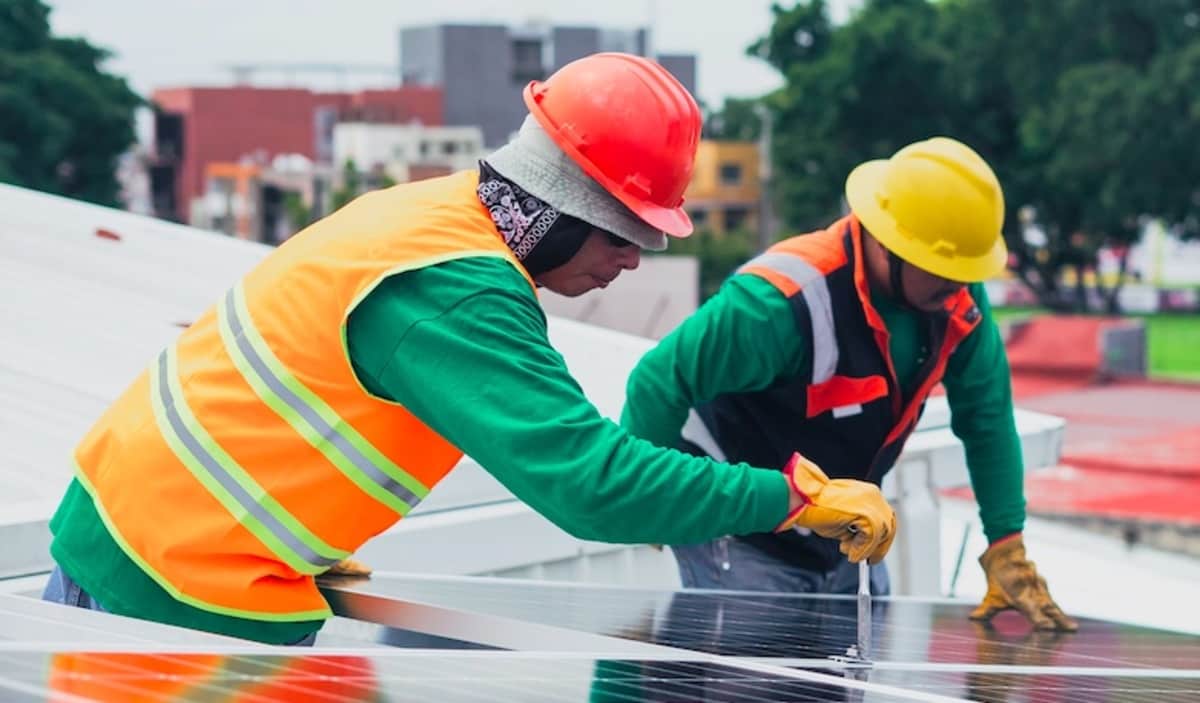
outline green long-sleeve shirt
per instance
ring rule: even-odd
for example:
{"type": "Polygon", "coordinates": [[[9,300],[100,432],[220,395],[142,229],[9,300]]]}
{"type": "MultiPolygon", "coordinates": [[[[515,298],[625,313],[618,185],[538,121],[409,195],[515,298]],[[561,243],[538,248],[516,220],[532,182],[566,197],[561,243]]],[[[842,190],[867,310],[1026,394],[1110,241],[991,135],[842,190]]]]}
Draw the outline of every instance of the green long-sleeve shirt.
{"type": "MultiPolygon", "coordinates": [[[[348,319],[347,338],[351,361],[364,385],[374,394],[403,404],[445,438],[471,456],[517,496],[565,530],[582,538],[614,542],[697,542],[723,533],[767,532],[785,518],[789,491],[779,469],[722,464],[657,447],[602,417],[587,399],[548,340],[544,315],[526,280],[510,265],[498,259],[472,257],[390,277],[363,300],[348,319]]],[[[75,480],[52,521],[54,559],[101,604],[112,612],[272,643],[292,642],[319,628],[321,622],[271,623],[218,615],[177,602],[134,564],[107,533],[85,488],[75,480]]]]}
{"type": "MultiPolygon", "coordinates": [[[[762,390],[779,379],[797,376],[807,365],[810,345],[797,331],[789,301],[770,282],[751,274],[734,275],[694,314],[645,355],[628,380],[622,424],[636,435],[667,446],[676,441],[690,409],[724,394],[762,390]]],[[[983,315],[977,327],[958,347],[949,360],[943,381],[951,410],[951,428],[964,444],[969,472],[986,534],[991,541],[1023,529],[1025,512],[1022,453],[1014,422],[1009,369],[1002,340],[981,285],[975,284],[969,288],[983,315]]],[[[901,388],[909,388],[918,371],[922,331],[920,316],[873,292],[872,299],[890,334],[890,351],[901,388]]]]}

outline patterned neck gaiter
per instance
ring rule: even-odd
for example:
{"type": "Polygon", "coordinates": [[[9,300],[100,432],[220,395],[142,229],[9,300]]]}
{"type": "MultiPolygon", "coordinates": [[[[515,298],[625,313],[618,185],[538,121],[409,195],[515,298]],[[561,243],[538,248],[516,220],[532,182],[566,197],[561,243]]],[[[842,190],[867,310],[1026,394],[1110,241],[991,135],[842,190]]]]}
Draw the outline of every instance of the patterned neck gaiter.
{"type": "Polygon", "coordinates": [[[477,191],[480,200],[487,209],[500,234],[519,260],[524,261],[561,216],[558,210],[523,190],[519,186],[503,177],[485,162],[481,161],[479,183],[477,191]]]}
{"type": "Polygon", "coordinates": [[[528,192],[496,171],[484,161],[479,161],[480,177],[477,191],[480,201],[487,209],[497,229],[532,278],[565,264],[576,254],[594,228],[580,219],[561,213],[557,209],[528,192]]]}

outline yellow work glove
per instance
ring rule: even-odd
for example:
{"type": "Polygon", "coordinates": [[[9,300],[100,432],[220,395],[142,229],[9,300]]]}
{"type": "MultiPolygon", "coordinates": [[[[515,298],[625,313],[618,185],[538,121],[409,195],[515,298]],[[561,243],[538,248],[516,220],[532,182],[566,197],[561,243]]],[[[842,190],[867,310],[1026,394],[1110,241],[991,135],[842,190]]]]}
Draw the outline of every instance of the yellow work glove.
{"type": "Polygon", "coordinates": [[[859,562],[866,558],[870,564],[876,564],[884,558],[894,539],[897,527],[895,514],[877,486],[867,482],[850,479],[831,479],[814,463],[796,453],[783,470],[793,491],[801,497],[802,503],[775,530],[779,532],[796,527],[806,527],[821,536],[839,540],[840,550],[852,562],[859,562]]]}
{"type": "Polygon", "coordinates": [[[1075,631],[1079,626],[1063,612],[1050,596],[1045,580],[1037,573],[1034,563],[1027,560],[1022,535],[1016,534],[993,543],[983,554],[979,560],[987,576],[988,588],[982,602],[970,615],[970,619],[988,621],[998,613],[1010,609],[1019,610],[1038,630],[1052,630],[1075,631]]]}
{"type": "Polygon", "coordinates": [[[371,568],[361,562],[348,558],[340,561],[333,565],[326,573],[327,575],[340,576],[350,576],[365,577],[369,576],[372,572],[371,568]]]}

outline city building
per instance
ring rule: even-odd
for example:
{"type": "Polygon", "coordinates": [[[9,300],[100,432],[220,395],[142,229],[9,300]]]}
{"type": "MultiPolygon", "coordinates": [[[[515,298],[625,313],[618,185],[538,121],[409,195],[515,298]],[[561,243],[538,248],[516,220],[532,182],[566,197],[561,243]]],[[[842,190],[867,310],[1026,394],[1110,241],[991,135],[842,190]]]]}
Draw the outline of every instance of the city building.
{"type": "Polygon", "coordinates": [[[685,196],[685,207],[697,229],[721,234],[733,231],[752,231],[757,227],[759,210],[761,203],[761,186],[759,174],[759,153],[757,143],[748,141],[732,141],[702,140],[698,148],[692,179],[685,196]]]}
{"type": "MultiPolygon", "coordinates": [[[[570,61],[598,52],[614,50],[646,56],[648,47],[646,29],[629,30],[541,25],[525,26],[443,24],[402,28],[400,35],[400,56],[402,81],[406,85],[440,86],[443,91],[445,124],[479,126],[483,131],[485,146],[501,146],[519,126],[526,112],[520,92],[530,81],[543,79],[570,61]]],[[[657,56],[660,63],[674,74],[689,91],[695,94],[696,61],[693,55],[657,56]]]]}
{"type": "Polygon", "coordinates": [[[381,172],[395,182],[406,182],[444,175],[461,170],[474,168],[478,160],[485,156],[482,131],[477,126],[427,126],[419,123],[399,124],[376,124],[365,122],[343,122],[335,125],[333,141],[333,162],[337,170],[344,169],[347,163],[352,163],[358,171],[367,173],[381,172]]]}
{"type": "Polygon", "coordinates": [[[192,200],[189,221],[195,226],[219,231],[239,239],[274,244],[281,243],[297,231],[330,210],[330,197],[334,184],[334,170],[330,164],[317,163],[300,154],[278,155],[268,163],[247,159],[237,162],[212,162],[205,165],[203,195],[192,200]]]}
{"type": "Polygon", "coordinates": [[[442,124],[442,92],[434,86],[412,86],[345,93],[319,93],[304,89],[239,86],[231,87],[189,87],[154,91],[152,100],[155,105],[154,146],[150,169],[151,202],[155,216],[178,221],[190,221],[194,202],[206,192],[205,168],[213,162],[241,163],[248,157],[263,164],[282,154],[298,154],[316,162],[331,162],[333,155],[333,127],[340,120],[407,123],[415,121],[428,125],[442,124]]]}

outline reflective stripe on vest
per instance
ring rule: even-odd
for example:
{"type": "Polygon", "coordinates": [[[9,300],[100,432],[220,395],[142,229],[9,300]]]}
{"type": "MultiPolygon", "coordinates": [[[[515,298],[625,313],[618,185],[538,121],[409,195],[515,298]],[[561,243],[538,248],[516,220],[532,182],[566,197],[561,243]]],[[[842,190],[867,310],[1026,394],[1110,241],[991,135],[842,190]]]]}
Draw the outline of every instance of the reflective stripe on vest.
{"type": "MultiPolygon", "coordinates": [[[[767,252],[751,260],[738,269],[740,274],[754,268],[768,269],[788,279],[804,297],[810,312],[813,350],[813,384],[824,383],[834,376],[839,360],[839,353],[831,298],[825,276],[816,268],[800,257],[788,253],[767,252]]],[[[681,437],[701,449],[709,456],[720,461],[726,461],[726,455],[699,414],[693,409],[689,413],[681,432],[681,437]]]]}
{"type": "Polygon", "coordinates": [[[291,374],[276,357],[255,327],[246,307],[243,288],[240,283],[228,292],[218,308],[218,325],[226,348],[240,372],[262,400],[293,427],[295,431],[361,489],[403,517],[429,493],[428,489],[381,453],[347,423],[326,403],[291,374]]]}
{"type": "Polygon", "coordinates": [[[739,273],[755,267],[769,269],[789,279],[803,295],[810,314],[813,351],[813,364],[812,384],[824,383],[834,375],[839,361],[839,349],[837,341],[832,302],[825,276],[816,268],[800,257],[790,254],[774,252],[767,252],[751,260],[739,268],[739,273]]]}
{"type": "Polygon", "coordinates": [[[478,200],[476,174],[466,172],[366,194],[278,247],[204,313],[114,401],[75,449],[79,480],[91,496],[107,530],[138,567],[178,601],[212,613],[272,622],[312,621],[332,615],[313,578],[409,513],[460,461],[462,452],[400,403],[374,395],[361,384],[348,349],[348,321],[359,303],[386,278],[460,257],[499,257],[520,272],[535,296],[534,284],[498,233],[487,210],[478,200]]]}
{"type": "Polygon", "coordinates": [[[282,560],[298,572],[308,574],[320,573],[350,554],[325,543],[288,512],[219,446],[194,416],[184,400],[178,377],[175,344],[161,353],[149,375],[153,410],[163,437],[179,460],[237,520],[263,542],[282,560]]]}
{"type": "MultiPolygon", "coordinates": [[[[283,368],[254,326],[246,309],[241,283],[228,292],[218,309],[218,325],[225,347],[242,375],[266,404],[281,416],[309,443],[361,489],[403,516],[428,493],[427,489],[375,449],[325,403],[283,368]]],[[[236,520],[261,540],[272,552],[300,574],[319,574],[350,554],[321,540],[285,509],[211,437],[189,409],[179,383],[175,344],[161,353],[150,375],[154,411],[162,434],[177,457],[236,520]]]]}

